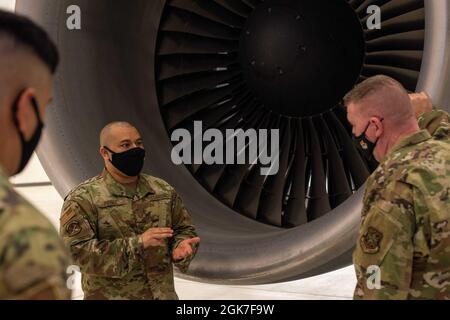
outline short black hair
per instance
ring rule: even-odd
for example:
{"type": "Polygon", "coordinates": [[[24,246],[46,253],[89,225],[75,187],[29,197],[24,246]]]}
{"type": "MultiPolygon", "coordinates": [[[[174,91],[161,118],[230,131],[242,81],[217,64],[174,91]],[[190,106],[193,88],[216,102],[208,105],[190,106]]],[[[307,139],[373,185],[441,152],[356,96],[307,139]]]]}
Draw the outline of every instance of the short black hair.
{"type": "Polygon", "coordinates": [[[45,30],[26,17],[2,10],[0,10],[0,36],[3,34],[10,37],[16,42],[29,48],[48,66],[52,74],[54,74],[59,63],[59,55],[56,46],[45,30]]]}

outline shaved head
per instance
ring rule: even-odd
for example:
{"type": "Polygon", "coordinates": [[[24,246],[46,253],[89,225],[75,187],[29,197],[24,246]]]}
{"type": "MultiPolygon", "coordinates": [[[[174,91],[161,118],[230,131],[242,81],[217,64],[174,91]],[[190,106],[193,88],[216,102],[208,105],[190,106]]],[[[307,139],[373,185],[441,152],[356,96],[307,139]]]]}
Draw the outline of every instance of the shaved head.
{"type": "Polygon", "coordinates": [[[108,124],[101,130],[99,139],[100,141],[100,146],[106,146],[110,145],[113,141],[113,140],[121,129],[129,129],[137,131],[137,129],[132,125],[128,122],[122,121],[116,121],[108,124]]]}
{"type": "Polygon", "coordinates": [[[368,117],[377,116],[383,118],[389,123],[394,123],[399,126],[408,121],[415,118],[408,93],[404,87],[396,80],[387,76],[379,75],[370,78],[359,84],[344,97],[344,103],[347,107],[351,105],[355,113],[368,117]]]}

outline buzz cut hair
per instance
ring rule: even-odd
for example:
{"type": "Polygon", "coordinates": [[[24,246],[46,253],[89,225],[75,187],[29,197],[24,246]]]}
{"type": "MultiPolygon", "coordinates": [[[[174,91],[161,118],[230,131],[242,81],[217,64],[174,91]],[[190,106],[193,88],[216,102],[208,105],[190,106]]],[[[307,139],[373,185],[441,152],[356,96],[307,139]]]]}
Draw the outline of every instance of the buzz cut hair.
{"type": "Polygon", "coordinates": [[[0,10],[0,37],[5,37],[11,39],[17,47],[22,46],[31,50],[49,69],[53,75],[56,71],[59,62],[59,54],[56,45],[50,38],[46,31],[28,18],[24,16],[2,10],[0,10]]]}
{"type": "Polygon", "coordinates": [[[136,128],[135,126],[130,123],[126,121],[114,121],[105,125],[101,131],[100,130],[99,138],[99,142],[101,147],[104,147],[105,145],[105,140],[108,135],[110,131],[113,127],[123,127],[136,128]]]}
{"type": "Polygon", "coordinates": [[[359,102],[363,100],[374,93],[375,93],[382,89],[389,87],[394,87],[402,91],[406,94],[408,94],[407,90],[403,86],[400,82],[388,76],[384,75],[376,75],[365,80],[357,85],[349,92],[345,95],[343,99],[343,104],[345,108],[351,103],[355,103],[359,102]]]}

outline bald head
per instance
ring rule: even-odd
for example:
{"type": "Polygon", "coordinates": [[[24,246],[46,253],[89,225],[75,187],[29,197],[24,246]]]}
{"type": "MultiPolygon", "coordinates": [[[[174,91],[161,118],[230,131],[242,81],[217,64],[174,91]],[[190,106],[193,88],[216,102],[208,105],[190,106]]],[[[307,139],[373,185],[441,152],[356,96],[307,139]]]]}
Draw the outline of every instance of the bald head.
{"type": "Polygon", "coordinates": [[[377,116],[386,120],[387,123],[395,123],[398,127],[411,120],[415,120],[415,118],[408,93],[402,85],[394,79],[383,75],[379,75],[370,78],[359,84],[344,97],[344,103],[347,107],[351,106],[354,112],[360,115],[367,117],[377,116]]]}
{"type": "Polygon", "coordinates": [[[116,121],[108,124],[101,130],[99,139],[100,141],[100,147],[106,146],[111,148],[113,148],[119,145],[123,142],[129,142],[133,143],[134,142],[142,139],[138,131],[134,126],[127,122],[123,121],[116,121]]]}

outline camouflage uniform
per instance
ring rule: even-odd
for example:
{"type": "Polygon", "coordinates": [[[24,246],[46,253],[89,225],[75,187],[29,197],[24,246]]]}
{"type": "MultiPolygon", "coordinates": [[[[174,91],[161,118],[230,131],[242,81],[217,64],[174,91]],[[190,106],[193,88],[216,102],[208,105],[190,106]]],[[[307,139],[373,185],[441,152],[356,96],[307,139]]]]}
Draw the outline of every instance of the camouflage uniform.
{"type": "Polygon", "coordinates": [[[393,147],[367,181],[363,203],[362,222],[353,256],[357,278],[357,284],[354,295],[354,299],[450,299],[450,129],[448,116],[445,112],[436,110],[421,117],[418,123],[425,129],[404,139],[393,147]],[[375,288],[378,273],[380,286],[375,288]]]}
{"type": "Polygon", "coordinates": [[[66,271],[70,263],[69,254],[60,239],[57,232],[50,222],[24,199],[15,192],[0,168],[0,299],[70,299],[70,292],[66,286],[67,276],[66,271]]]}
{"type": "Polygon", "coordinates": [[[426,113],[419,117],[418,121],[420,128],[427,129],[431,135],[437,138],[441,139],[449,136],[450,128],[450,118],[449,114],[442,110],[434,109],[433,111],[426,113]]]}
{"type": "MultiPolygon", "coordinates": [[[[182,240],[197,237],[189,215],[184,207],[180,198],[171,186],[162,180],[145,174],[140,175],[135,192],[115,181],[105,169],[102,174],[82,183],[69,193],[64,202],[61,219],[61,234],[75,261],[81,268],[83,289],[86,299],[178,299],[174,288],[172,258],[172,252],[182,240]],[[165,247],[150,247],[144,250],[143,245],[139,240],[139,236],[150,228],[160,227],[171,227],[174,231],[173,237],[167,240],[165,247]]],[[[175,264],[182,272],[186,272],[194,254],[175,264]]],[[[194,255],[197,249],[195,245],[194,255]]]]}

